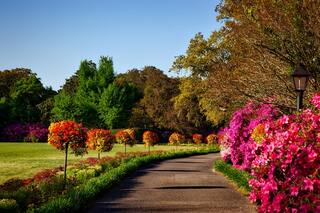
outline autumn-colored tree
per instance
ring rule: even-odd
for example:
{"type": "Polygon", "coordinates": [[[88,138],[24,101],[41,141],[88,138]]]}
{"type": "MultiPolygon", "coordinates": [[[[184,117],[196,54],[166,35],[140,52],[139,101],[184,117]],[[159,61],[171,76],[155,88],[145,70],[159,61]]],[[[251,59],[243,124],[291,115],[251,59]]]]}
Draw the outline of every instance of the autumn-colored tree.
{"type": "Polygon", "coordinates": [[[86,143],[89,149],[98,151],[98,159],[100,159],[100,156],[101,152],[107,152],[112,150],[115,138],[112,134],[110,130],[100,129],[92,129],[88,131],[87,135],[87,139],[86,143]]]}
{"type": "Polygon", "coordinates": [[[55,147],[56,149],[65,151],[64,174],[64,183],[66,184],[68,151],[69,147],[71,148],[72,152],[76,155],[82,155],[86,152],[86,148],[87,130],[80,124],[73,121],[62,121],[60,122],[52,123],[49,128],[48,141],[48,143],[55,147]]]}
{"type": "Polygon", "coordinates": [[[158,141],[159,143],[159,138],[157,134],[158,133],[156,133],[152,131],[145,131],[143,134],[142,139],[143,137],[143,141],[146,147],[147,145],[149,152],[150,155],[150,147],[157,143],[158,141]]]}
{"type": "Polygon", "coordinates": [[[179,130],[188,129],[190,133],[198,130],[208,129],[210,125],[207,120],[200,106],[201,94],[203,93],[201,85],[203,80],[197,77],[185,77],[180,79],[179,90],[179,94],[173,98],[174,104],[174,109],[179,121],[184,121],[185,127],[179,130]]]}
{"type": "Polygon", "coordinates": [[[115,135],[116,142],[120,144],[124,144],[124,148],[125,154],[126,156],[127,146],[127,145],[132,146],[136,143],[135,135],[135,131],[132,129],[126,129],[118,131],[115,135]]]}
{"type": "Polygon", "coordinates": [[[185,79],[181,79],[169,77],[160,70],[152,66],[148,66],[141,70],[134,69],[125,74],[120,75],[119,78],[123,79],[128,82],[136,86],[143,97],[132,110],[132,115],[129,121],[129,125],[133,127],[147,128],[151,128],[169,129],[187,133],[197,131],[208,126],[205,117],[199,110],[197,97],[193,96],[188,99],[188,95],[193,94],[191,91],[191,87],[196,85],[196,83],[190,84],[189,78],[185,79]],[[187,84],[182,84],[185,80],[187,84]]]}
{"type": "Polygon", "coordinates": [[[222,1],[217,10],[220,14],[218,19],[224,21],[224,26],[218,31],[214,32],[207,38],[198,33],[191,41],[185,55],[178,56],[172,67],[175,70],[189,70],[192,76],[202,77],[203,81],[200,85],[199,100],[200,108],[209,120],[215,124],[223,122],[237,108],[242,105],[249,99],[261,102],[271,102],[279,107],[284,112],[295,108],[295,95],[290,74],[294,66],[299,63],[303,63],[308,71],[312,74],[311,85],[308,91],[314,91],[318,89],[320,63],[318,57],[320,50],[320,21],[318,21],[320,2],[308,0],[300,1],[293,0],[285,1],[274,1],[270,0],[254,1],[241,0],[239,1],[222,1]]]}
{"type": "Polygon", "coordinates": [[[194,134],[192,135],[192,139],[195,144],[200,145],[203,141],[203,135],[199,134],[195,133],[197,134],[194,134]]]}
{"type": "Polygon", "coordinates": [[[169,144],[171,145],[175,145],[176,147],[177,150],[177,146],[181,144],[182,143],[184,143],[186,139],[185,140],[185,136],[179,133],[175,132],[171,134],[169,138],[169,144]]]}
{"type": "Polygon", "coordinates": [[[206,138],[205,142],[209,145],[212,145],[218,142],[216,141],[218,140],[217,135],[216,135],[212,133],[213,134],[209,134],[206,138]]]}

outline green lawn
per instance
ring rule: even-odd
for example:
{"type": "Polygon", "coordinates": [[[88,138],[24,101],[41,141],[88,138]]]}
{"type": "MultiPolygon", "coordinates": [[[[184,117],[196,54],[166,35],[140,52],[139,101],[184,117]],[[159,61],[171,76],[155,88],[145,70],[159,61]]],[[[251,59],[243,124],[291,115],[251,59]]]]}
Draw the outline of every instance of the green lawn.
{"type": "MultiPolygon", "coordinates": [[[[29,177],[39,171],[44,169],[56,167],[61,165],[62,167],[64,160],[64,153],[60,151],[56,150],[50,145],[46,143],[0,143],[0,184],[10,178],[16,177],[23,178],[29,177]]],[[[69,164],[76,161],[84,159],[88,157],[97,157],[97,152],[93,151],[89,151],[89,153],[83,157],[76,157],[73,155],[68,155],[69,159],[69,164]]],[[[106,156],[114,156],[116,152],[124,152],[124,146],[116,144],[111,152],[107,153],[102,153],[101,157],[106,156]]],[[[127,152],[138,151],[145,151],[149,150],[140,144],[132,147],[127,147],[127,152]]],[[[158,145],[151,148],[151,150],[170,150],[175,149],[175,146],[158,145]]],[[[181,146],[180,149],[193,148],[189,146],[181,146]]]]}

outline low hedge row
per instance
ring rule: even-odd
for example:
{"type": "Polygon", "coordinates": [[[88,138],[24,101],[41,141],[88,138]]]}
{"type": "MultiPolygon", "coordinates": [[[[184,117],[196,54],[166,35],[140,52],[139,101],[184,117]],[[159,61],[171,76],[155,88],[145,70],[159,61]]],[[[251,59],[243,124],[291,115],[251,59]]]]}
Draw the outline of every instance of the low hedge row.
{"type": "MultiPolygon", "coordinates": [[[[39,207],[33,208],[28,208],[27,212],[39,213],[46,212],[78,212],[86,208],[88,203],[96,198],[97,196],[116,183],[117,183],[126,176],[140,167],[149,163],[168,159],[191,156],[192,155],[206,154],[219,151],[217,147],[213,147],[209,149],[194,150],[171,152],[167,152],[156,154],[152,154],[147,156],[137,157],[124,161],[119,166],[101,174],[100,176],[89,179],[88,181],[65,192],[65,194],[56,197],[43,204],[39,207]]],[[[19,210],[14,203],[15,200],[0,200],[0,208],[0,212],[18,212],[19,210]],[[2,203],[5,205],[1,205],[2,203]]]]}
{"type": "Polygon", "coordinates": [[[237,169],[235,168],[230,164],[229,164],[222,160],[218,160],[216,161],[215,161],[213,166],[216,171],[220,172],[230,180],[234,183],[235,183],[241,192],[247,195],[251,190],[251,186],[250,188],[248,181],[252,178],[250,178],[250,174],[242,170],[237,169]]]}

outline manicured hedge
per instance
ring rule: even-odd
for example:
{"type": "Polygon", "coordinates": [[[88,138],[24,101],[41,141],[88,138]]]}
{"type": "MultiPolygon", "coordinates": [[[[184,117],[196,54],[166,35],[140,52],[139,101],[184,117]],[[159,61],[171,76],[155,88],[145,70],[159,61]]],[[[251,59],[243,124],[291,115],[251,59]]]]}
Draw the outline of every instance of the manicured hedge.
{"type": "Polygon", "coordinates": [[[248,182],[250,180],[250,176],[249,173],[245,172],[245,171],[234,168],[233,166],[227,163],[222,160],[218,160],[214,162],[214,169],[219,172],[220,172],[230,180],[234,183],[236,184],[236,185],[240,190],[242,192],[245,194],[248,194],[251,190],[251,189],[248,182]]]}

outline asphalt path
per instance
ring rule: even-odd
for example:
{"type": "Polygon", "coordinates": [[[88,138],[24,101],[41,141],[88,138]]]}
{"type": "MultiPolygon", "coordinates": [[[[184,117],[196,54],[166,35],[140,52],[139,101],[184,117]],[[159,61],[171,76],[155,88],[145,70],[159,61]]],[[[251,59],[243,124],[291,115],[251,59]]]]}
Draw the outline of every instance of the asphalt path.
{"type": "Polygon", "coordinates": [[[247,213],[256,212],[254,206],[250,204],[247,198],[236,191],[232,185],[221,175],[212,171],[212,164],[214,160],[220,159],[220,153],[215,154],[201,155],[164,161],[159,163],[153,164],[138,170],[130,176],[126,178],[117,185],[110,189],[97,200],[91,204],[91,208],[87,211],[90,213],[111,212],[133,212],[137,213],[142,212],[201,212],[223,213],[227,212],[238,213],[247,213]]]}

